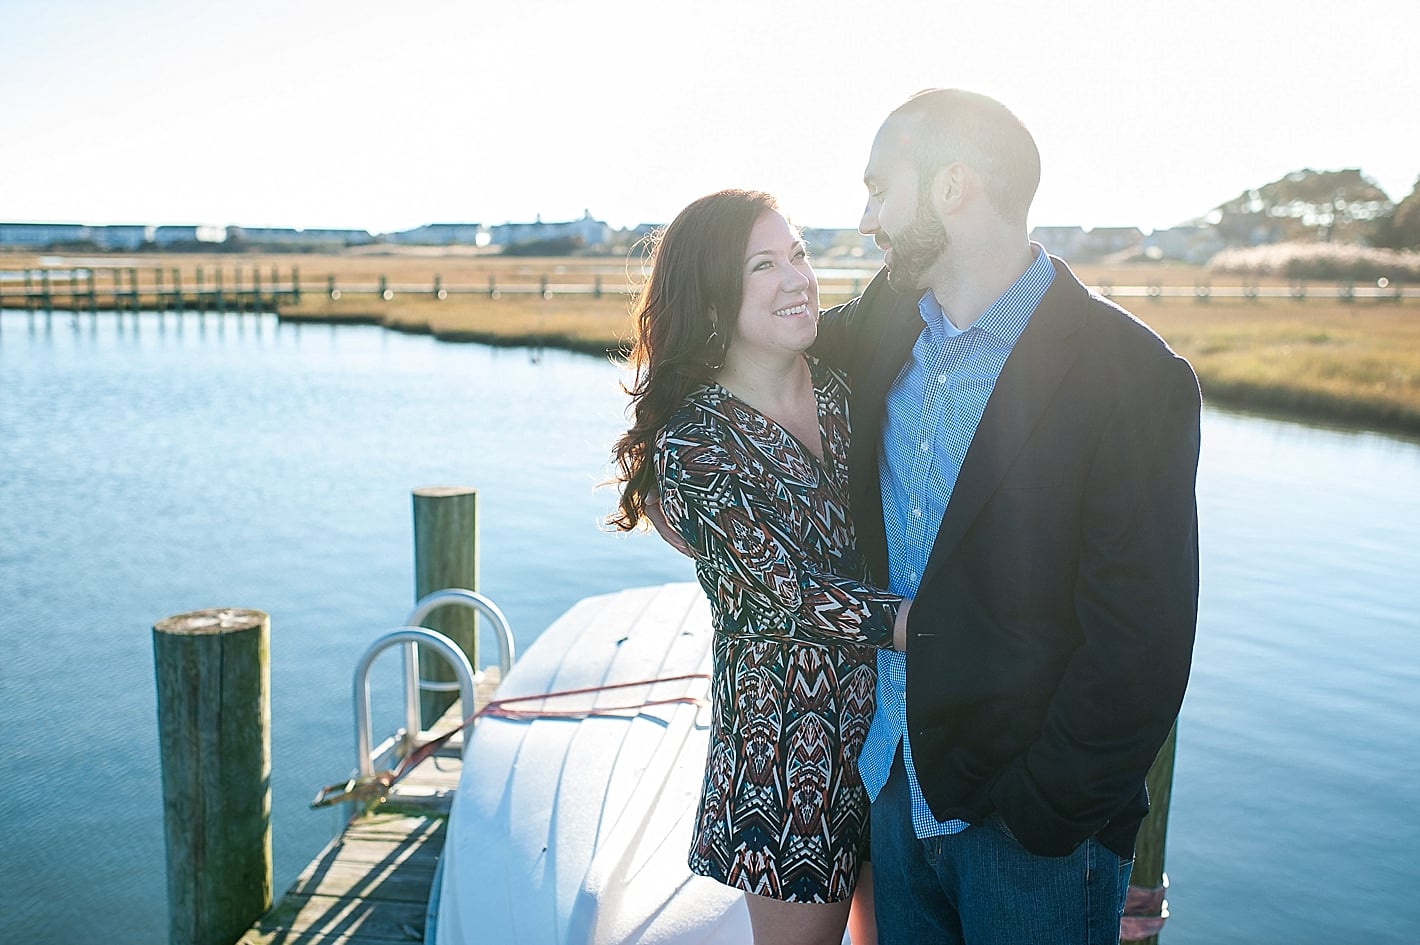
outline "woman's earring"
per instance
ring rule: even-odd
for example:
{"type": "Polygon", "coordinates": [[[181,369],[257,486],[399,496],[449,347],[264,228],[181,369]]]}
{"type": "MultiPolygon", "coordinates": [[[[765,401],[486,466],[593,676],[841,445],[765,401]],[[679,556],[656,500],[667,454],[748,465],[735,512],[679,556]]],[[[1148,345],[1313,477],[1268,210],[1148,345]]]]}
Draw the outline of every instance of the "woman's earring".
{"type": "Polygon", "coordinates": [[[720,341],[716,327],[712,323],[712,330],[706,341],[706,346],[711,352],[711,358],[707,363],[711,370],[719,370],[723,365],[725,353],[725,345],[720,341]]]}

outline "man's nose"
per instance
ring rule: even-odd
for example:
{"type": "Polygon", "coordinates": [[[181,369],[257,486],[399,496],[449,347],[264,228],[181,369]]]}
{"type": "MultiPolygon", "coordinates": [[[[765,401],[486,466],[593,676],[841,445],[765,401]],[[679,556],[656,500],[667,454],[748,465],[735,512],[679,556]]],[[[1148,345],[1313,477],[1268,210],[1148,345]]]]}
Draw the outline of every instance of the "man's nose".
{"type": "Polygon", "coordinates": [[[876,233],[878,229],[878,217],[877,208],[873,200],[868,200],[865,204],[864,210],[858,228],[859,232],[865,235],[872,235],[876,233]]]}

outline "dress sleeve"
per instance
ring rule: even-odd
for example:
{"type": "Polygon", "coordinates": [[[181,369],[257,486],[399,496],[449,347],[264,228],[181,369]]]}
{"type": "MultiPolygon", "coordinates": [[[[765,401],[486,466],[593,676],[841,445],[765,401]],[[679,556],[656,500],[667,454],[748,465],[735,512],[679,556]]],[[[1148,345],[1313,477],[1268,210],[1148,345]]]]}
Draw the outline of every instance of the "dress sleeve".
{"type": "Polygon", "coordinates": [[[770,492],[777,483],[765,484],[769,474],[762,469],[743,469],[709,431],[698,427],[679,427],[662,434],[656,453],[656,469],[663,515],[691,548],[699,567],[716,574],[731,611],[750,614],[766,625],[746,628],[772,637],[792,627],[788,635],[830,644],[856,643],[891,648],[893,626],[902,598],[854,579],[811,569],[793,540],[770,492]]]}

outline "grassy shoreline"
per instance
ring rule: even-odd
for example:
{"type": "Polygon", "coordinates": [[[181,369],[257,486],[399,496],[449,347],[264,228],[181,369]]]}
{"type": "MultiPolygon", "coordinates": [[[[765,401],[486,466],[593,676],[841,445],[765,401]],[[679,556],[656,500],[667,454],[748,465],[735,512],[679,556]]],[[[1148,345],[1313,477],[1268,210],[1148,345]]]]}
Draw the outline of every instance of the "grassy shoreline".
{"type": "MultiPolygon", "coordinates": [[[[623,258],[510,259],[497,256],[426,252],[248,255],[34,256],[0,252],[0,270],[47,266],[135,267],[141,280],[157,278],[157,269],[216,269],[285,279],[298,266],[303,290],[299,303],[278,303],[278,316],[292,322],[368,323],[403,332],[429,334],[446,341],[559,348],[601,355],[618,351],[631,339],[630,290],[640,276],[638,264],[623,258]],[[551,288],[570,287],[578,291],[541,294],[536,289],[545,280],[551,288]],[[388,301],[370,289],[379,283],[392,287],[388,301]],[[326,290],[331,280],[347,289],[336,299],[326,290]],[[447,287],[446,298],[437,298],[434,286],[447,287]]],[[[1307,297],[1207,298],[1189,293],[1119,300],[1195,365],[1207,401],[1220,407],[1420,436],[1420,305],[1413,300],[1361,298],[1347,301],[1314,293],[1307,297]]],[[[1076,267],[1088,286],[1189,286],[1237,283],[1238,277],[1212,276],[1198,267],[1163,266],[1076,267]]],[[[847,299],[871,277],[873,270],[820,259],[822,303],[827,306],[847,299]]],[[[1285,280],[1263,280],[1257,283],[1287,285],[1285,280]]]]}

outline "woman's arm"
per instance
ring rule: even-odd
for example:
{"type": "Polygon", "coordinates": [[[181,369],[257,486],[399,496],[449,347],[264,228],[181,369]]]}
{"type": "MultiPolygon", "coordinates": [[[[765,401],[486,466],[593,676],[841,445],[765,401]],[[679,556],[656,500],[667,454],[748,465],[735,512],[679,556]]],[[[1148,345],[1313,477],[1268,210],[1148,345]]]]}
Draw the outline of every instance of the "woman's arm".
{"type": "Polygon", "coordinates": [[[690,548],[699,565],[715,570],[737,592],[752,596],[768,612],[791,618],[795,631],[822,643],[856,643],[891,648],[902,598],[854,579],[812,569],[805,561],[764,482],[741,468],[708,430],[683,427],[662,436],[656,456],[661,508],[666,520],[690,548]]]}

